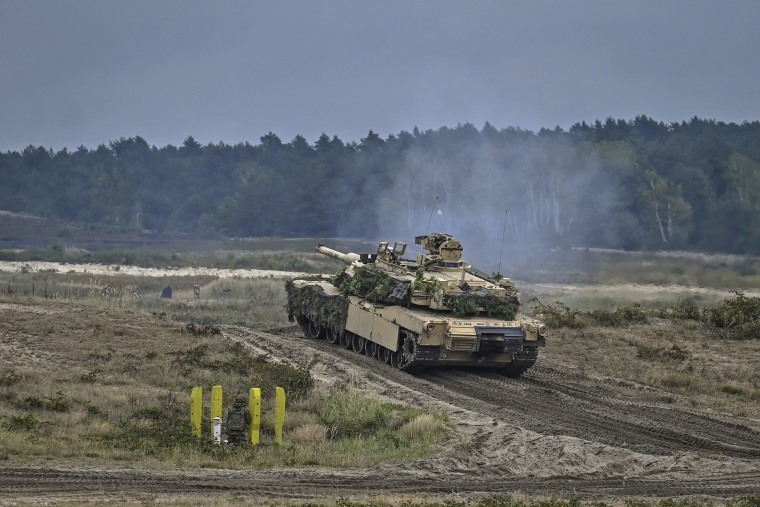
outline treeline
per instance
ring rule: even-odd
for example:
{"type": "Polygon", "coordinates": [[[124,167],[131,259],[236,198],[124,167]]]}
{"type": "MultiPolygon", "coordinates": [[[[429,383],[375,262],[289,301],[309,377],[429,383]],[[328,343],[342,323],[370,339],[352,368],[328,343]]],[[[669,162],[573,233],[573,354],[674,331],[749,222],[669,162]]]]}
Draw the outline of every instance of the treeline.
{"type": "Polygon", "coordinates": [[[435,130],[403,132],[383,138],[371,131],[357,143],[323,135],[312,145],[299,135],[287,143],[271,132],[255,143],[201,145],[189,136],[181,146],[152,147],[143,137],[123,138],[95,148],[54,151],[31,145],[21,152],[0,153],[0,209],[134,230],[209,233],[231,236],[335,236],[409,238],[428,229],[475,237],[507,235],[508,242],[547,246],[580,246],[637,249],[688,249],[754,254],[760,253],[760,122],[737,124],[695,118],[681,123],[665,124],[642,115],[632,120],[609,120],[533,132],[517,128],[498,129],[487,123],[480,130],[469,123],[435,130]]]}

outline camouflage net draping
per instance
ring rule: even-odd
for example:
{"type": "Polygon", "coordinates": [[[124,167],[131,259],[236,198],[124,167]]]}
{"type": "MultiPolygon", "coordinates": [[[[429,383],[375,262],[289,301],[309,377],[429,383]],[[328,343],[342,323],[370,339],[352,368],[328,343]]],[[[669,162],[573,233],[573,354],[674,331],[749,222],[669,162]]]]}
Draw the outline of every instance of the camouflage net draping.
{"type": "Polygon", "coordinates": [[[355,269],[353,278],[346,275],[344,270],[340,271],[333,279],[333,284],[337,286],[343,295],[355,295],[366,299],[372,302],[378,302],[390,304],[407,304],[410,298],[409,283],[401,282],[390,277],[387,273],[372,266],[365,266],[355,269]]]}
{"type": "Polygon", "coordinates": [[[505,298],[494,295],[484,289],[478,291],[466,292],[456,295],[448,295],[444,297],[444,304],[451,309],[455,316],[462,317],[467,316],[471,316],[479,314],[481,309],[490,317],[500,318],[506,320],[513,320],[517,313],[519,306],[517,298],[509,295],[505,298]]]}
{"type": "MultiPolygon", "coordinates": [[[[345,269],[338,272],[330,282],[339,289],[342,295],[328,296],[320,285],[315,283],[297,289],[291,281],[286,282],[286,290],[288,294],[287,310],[290,321],[302,315],[309,319],[321,322],[333,331],[339,334],[344,331],[348,308],[348,295],[355,295],[376,303],[408,305],[413,287],[417,286],[415,290],[421,290],[423,281],[440,291],[438,281],[417,280],[413,283],[399,281],[373,266],[356,267],[353,278],[347,275],[345,269]]],[[[444,295],[443,303],[458,317],[478,315],[482,312],[490,317],[513,320],[517,313],[519,306],[518,298],[512,293],[502,298],[485,290],[444,295]]]]}
{"type": "Polygon", "coordinates": [[[304,316],[311,320],[322,322],[326,327],[338,335],[343,333],[347,317],[348,305],[348,299],[343,295],[327,295],[322,287],[315,283],[297,289],[292,281],[286,281],[286,291],[288,295],[286,307],[288,314],[289,321],[293,322],[298,316],[304,316]]]}

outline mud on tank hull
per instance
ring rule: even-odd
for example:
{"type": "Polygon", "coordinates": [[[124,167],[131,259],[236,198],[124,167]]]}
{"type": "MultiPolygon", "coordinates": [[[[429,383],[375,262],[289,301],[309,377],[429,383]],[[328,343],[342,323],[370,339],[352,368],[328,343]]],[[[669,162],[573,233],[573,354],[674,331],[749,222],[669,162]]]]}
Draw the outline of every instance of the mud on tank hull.
{"type": "Polygon", "coordinates": [[[289,318],[299,324],[308,338],[323,339],[374,357],[402,370],[413,371],[429,367],[458,366],[488,368],[509,376],[519,376],[534,364],[538,356],[538,347],[546,345],[543,336],[545,329],[540,323],[532,318],[518,315],[513,321],[480,316],[458,318],[449,313],[423,309],[374,303],[355,296],[345,296],[334,286],[326,282],[296,280],[287,284],[289,318]]]}

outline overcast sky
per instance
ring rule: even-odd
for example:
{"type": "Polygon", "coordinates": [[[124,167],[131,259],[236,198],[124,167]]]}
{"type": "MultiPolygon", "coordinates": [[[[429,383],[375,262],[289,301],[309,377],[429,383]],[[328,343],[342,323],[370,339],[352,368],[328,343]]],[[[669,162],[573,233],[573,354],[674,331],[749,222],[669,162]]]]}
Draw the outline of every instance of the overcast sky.
{"type": "Polygon", "coordinates": [[[498,128],[513,126],[534,130],[610,117],[630,119],[641,113],[667,123],[698,117],[735,122],[760,120],[760,0],[606,0],[446,1],[440,0],[312,1],[0,0],[0,151],[19,150],[30,144],[54,149],[96,146],[123,137],[142,136],[152,146],[179,145],[191,134],[198,142],[256,143],[270,130],[287,142],[300,133],[312,144],[322,132],[355,142],[372,130],[384,137],[404,130],[436,128],[470,122],[480,129],[486,121],[498,128]]]}

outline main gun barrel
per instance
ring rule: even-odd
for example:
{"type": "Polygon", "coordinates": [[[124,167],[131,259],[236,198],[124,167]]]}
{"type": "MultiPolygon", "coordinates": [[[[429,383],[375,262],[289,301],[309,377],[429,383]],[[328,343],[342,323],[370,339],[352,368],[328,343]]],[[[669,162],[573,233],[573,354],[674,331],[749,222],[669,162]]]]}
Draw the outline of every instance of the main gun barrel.
{"type": "Polygon", "coordinates": [[[322,254],[339,260],[343,262],[348,265],[350,265],[354,262],[360,260],[361,256],[356,253],[343,253],[333,249],[323,246],[325,245],[318,244],[315,249],[318,252],[322,254]]]}

